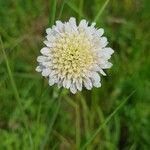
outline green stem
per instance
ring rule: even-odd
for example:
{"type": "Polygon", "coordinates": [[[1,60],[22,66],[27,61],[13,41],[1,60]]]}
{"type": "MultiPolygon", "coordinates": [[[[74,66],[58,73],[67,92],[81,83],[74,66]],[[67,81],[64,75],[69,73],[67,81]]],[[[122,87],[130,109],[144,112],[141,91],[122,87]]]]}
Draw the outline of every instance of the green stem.
{"type": "Polygon", "coordinates": [[[80,129],[80,110],[79,105],[76,105],[76,109],[75,107],[76,113],[76,142],[77,150],[81,149],[80,148],[80,134],[81,136],[80,129]]]}
{"type": "Polygon", "coordinates": [[[46,135],[42,143],[41,144],[40,149],[43,150],[44,150],[47,142],[52,131],[53,126],[56,120],[59,113],[61,101],[62,89],[60,89],[58,96],[58,101],[55,111],[54,116],[53,114],[51,121],[50,119],[50,123],[47,130],[46,135]]]}
{"type": "Polygon", "coordinates": [[[83,110],[83,116],[85,128],[85,133],[87,139],[89,136],[89,131],[88,118],[88,110],[89,112],[84,96],[83,98],[82,94],[79,95],[80,98],[83,110]]]}
{"type": "Polygon", "coordinates": [[[81,133],[80,128],[80,112],[79,105],[73,101],[70,97],[66,97],[65,99],[68,103],[69,104],[75,109],[76,119],[76,127],[75,125],[76,133],[76,146],[77,150],[80,149],[80,137],[81,133]]]}

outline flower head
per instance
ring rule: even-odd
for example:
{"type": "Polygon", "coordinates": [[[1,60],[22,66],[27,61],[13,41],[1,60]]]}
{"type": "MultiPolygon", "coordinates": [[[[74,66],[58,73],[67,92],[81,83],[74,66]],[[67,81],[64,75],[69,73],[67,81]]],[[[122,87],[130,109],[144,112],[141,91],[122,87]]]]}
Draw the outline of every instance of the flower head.
{"type": "Polygon", "coordinates": [[[98,29],[94,27],[96,23],[92,23],[89,27],[87,20],[82,19],[78,26],[77,26],[75,18],[70,18],[68,22],[63,23],[60,21],[56,21],[56,25],[52,26],[52,28],[48,28],[46,31],[47,34],[46,39],[44,42],[46,46],[40,50],[42,55],[37,58],[39,65],[36,69],[36,71],[41,72],[43,76],[48,77],[50,86],[56,84],[60,87],[64,87],[68,89],[73,93],[77,93],[77,90],[81,91],[83,86],[90,90],[93,86],[97,87],[101,87],[100,78],[99,74],[106,75],[103,70],[111,67],[112,65],[108,60],[114,52],[111,48],[105,46],[108,45],[107,38],[102,36],[104,32],[103,28],[98,29]]]}

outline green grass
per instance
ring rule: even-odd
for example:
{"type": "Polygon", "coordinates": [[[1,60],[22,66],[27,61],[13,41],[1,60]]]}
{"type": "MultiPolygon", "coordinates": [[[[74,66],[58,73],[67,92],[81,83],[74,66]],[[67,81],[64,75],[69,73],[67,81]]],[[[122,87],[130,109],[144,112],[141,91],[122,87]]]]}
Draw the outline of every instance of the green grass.
{"type": "Polygon", "coordinates": [[[15,0],[11,1],[7,0],[4,1],[0,0],[0,34],[1,38],[0,47],[0,137],[0,150],[20,150],[42,149],[47,150],[51,149],[70,150],[80,149],[93,150],[149,150],[150,146],[149,142],[150,136],[149,132],[150,116],[149,102],[150,96],[149,92],[150,88],[150,80],[149,82],[150,73],[149,69],[150,63],[149,42],[150,36],[149,27],[150,21],[149,8],[149,0],[68,0],[52,0],[47,1],[39,0],[33,1],[15,0]],[[49,88],[47,80],[42,78],[35,70],[37,64],[36,59],[43,44],[46,28],[53,25],[56,19],[66,21],[72,16],[76,17],[78,22],[83,18],[88,18],[89,22],[97,21],[97,27],[103,27],[106,35],[110,41],[109,46],[114,48],[115,52],[112,57],[113,67],[107,71],[107,76],[102,78],[102,87],[92,89],[92,91],[83,90],[75,95],[64,89],[60,95],[60,90],[54,86],[49,88]]]}

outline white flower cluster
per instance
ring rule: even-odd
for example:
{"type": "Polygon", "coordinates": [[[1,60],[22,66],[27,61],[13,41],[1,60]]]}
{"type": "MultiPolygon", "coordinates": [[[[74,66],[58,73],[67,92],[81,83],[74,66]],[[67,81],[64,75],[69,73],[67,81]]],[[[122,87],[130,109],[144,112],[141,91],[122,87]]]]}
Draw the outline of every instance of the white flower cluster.
{"type": "Polygon", "coordinates": [[[37,58],[39,64],[36,69],[36,71],[41,72],[43,76],[48,77],[50,86],[56,84],[60,87],[69,88],[72,93],[76,93],[78,90],[81,91],[83,86],[90,90],[93,86],[97,87],[101,86],[99,73],[103,75],[106,75],[103,70],[111,67],[113,65],[107,60],[109,60],[114,51],[110,48],[105,46],[108,45],[107,38],[102,36],[104,32],[103,28],[98,29],[94,27],[96,23],[92,23],[89,27],[87,20],[82,19],[77,27],[76,18],[70,18],[68,22],[63,23],[60,21],[56,21],[56,25],[54,25],[46,30],[47,35],[46,38],[48,40],[44,41],[46,46],[40,50],[42,55],[37,58]]]}

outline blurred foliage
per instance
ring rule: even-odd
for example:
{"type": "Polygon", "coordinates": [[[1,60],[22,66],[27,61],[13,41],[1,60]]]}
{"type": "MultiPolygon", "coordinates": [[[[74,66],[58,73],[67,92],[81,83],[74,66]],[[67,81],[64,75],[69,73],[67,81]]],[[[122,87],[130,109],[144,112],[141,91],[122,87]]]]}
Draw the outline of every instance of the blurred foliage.
{"type": "MultiPolygon", "coordinates": [[[[57,87],[49,87],[46,79],[43,79],[39,74],[35,72],[36,62],[36,58],[39,54],[45,34],[45,29],[48,27],[51,4],[51,0],[0,0],[0,33],[18,91],[24,111],[27,116],[27,122],[32,136],[35,149],[39,149],[43,143],[46,135],[49,139],[45,144],[45,149],[52,149],[69,150],[76,149],[75,136],[76,132],[75,125],[75,116],[76,118],[75,106],[78,105],[80,112],[81,146],[89,137],[109,115],[132,91],[137,90],[122,108],[113,118],[101,131],[91,144],[87,148],[87,150],[114,150],[118,149],[123,150],[150,150],[150,110],[149,106],[150,94],[150,83],[149,79],[150,75],[150,55],[149,51],[150,45],[149,41],[150,37],[149,27],[150,23],[150,5],[148,0],[110,0],[104,11],[97,22],[97,27],[103,27],[105,30],[105,35],[108,36],[110,42],[109,44],[115,51],[112,59],[113,67],[107,73],[107,77],[102,77],[102,87],[91,91],[82,90],[84,91],[73,96],[66,90],[63,91],[60,110],[56,121],[49,136],[47,130],[48,130],[57,106],[57,99],[58,91],[57,87]]],[[[26,150],[31,149],[28,136],[23,122],[23,118],[13,92],[5,64],[4,57],[0,50],[0,140],[0,150],[26,150]]],[[[60,20],[67,20],[72,16],[79,18],[87,17],[92,22],[95,17],[104,4],[105,0],[87,0],[83,1],[83,6],[79,8],[80,0],[65,0],[64,6],[60,20]]],[[[57,0],[57,6],[56,19],[58,19],[60,14],[64,0],[57,0]]]]}

